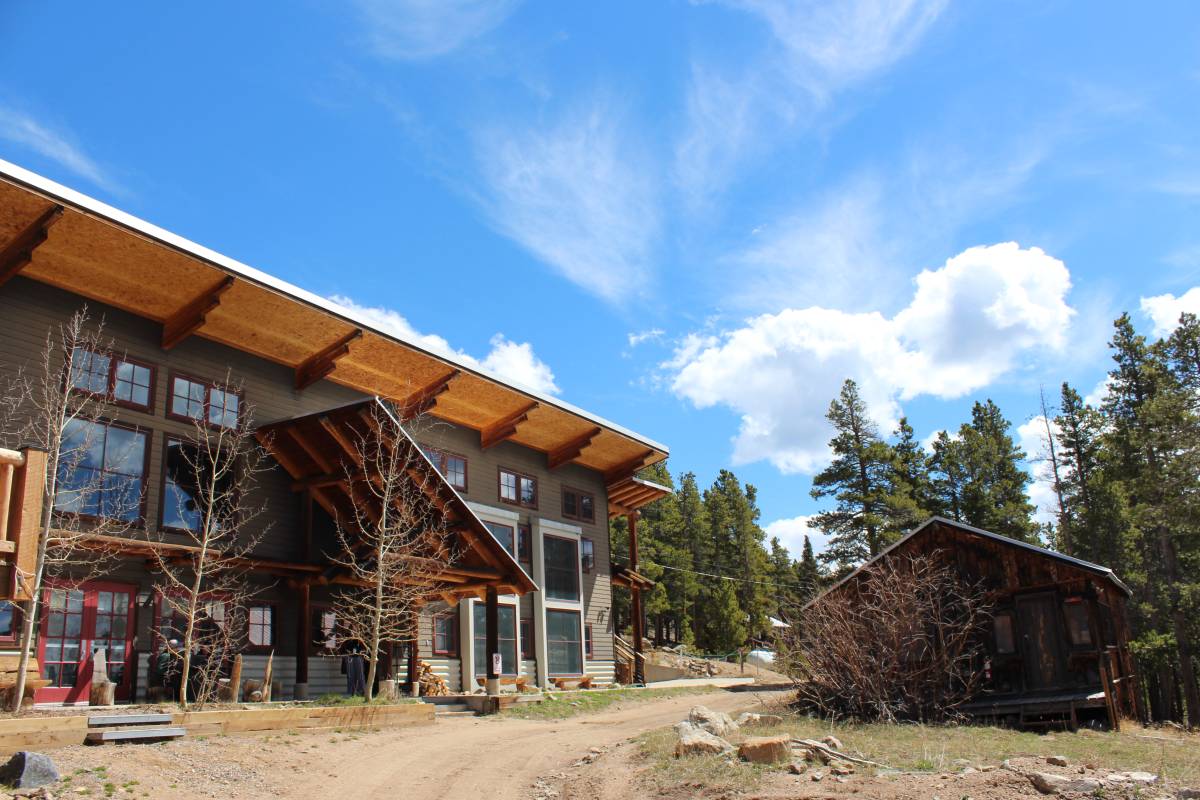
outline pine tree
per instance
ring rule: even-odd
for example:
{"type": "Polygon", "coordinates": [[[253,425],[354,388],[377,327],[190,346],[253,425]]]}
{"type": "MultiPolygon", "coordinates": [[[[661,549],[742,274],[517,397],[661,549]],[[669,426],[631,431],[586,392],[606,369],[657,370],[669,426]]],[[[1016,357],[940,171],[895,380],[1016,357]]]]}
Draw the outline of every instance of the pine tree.
{"type": "Polygon", "coordinates": [[[889,486],[887,498],[888,512],[887,530],[890,538],[897,538],[929,516],[932,505],[932,491],[927,463],[928,459],[907,418],[902,417],[895,432],[896,442],[891,448],[892,456],[889,473],[889,486]]]}
{"type": "Polygon", "coordinates": [[[796,569],[797,581],[801,588],[798,600],[801,604],[809,600],[819,592],[821,584],[821,571],[813,550],[810,538],[805,535],[801,558],[797,564],[796,569]]]}
{"type": "Polygon", "coordinates": [[[1008,433],[1011,425],[991,399],[973,405],[971,422],[960,429],[968,480],[963,492],[963,518],[969,524],[1022,541],[1037,542],[1037,526],[1033,519],[1035,509],[1026,492],[1029,477],[1022,466],[1026,456],[1008,433]]]}
{"type": "Polygon", "coordinates": [[[951,436],[944,430],[939,432],[933,444],[933,451],[928,460],[931,490],[931,510],[936,514],[958,521],[965,521],[963,496],[969,479],[963,444],[959,438],[951,436]]]}
{"type": "Polygon", "coordinates": [[[707,610],[703,623],[704,629],[704,649],[711,653],[727,654],[735,651],[746,643],[747,636],[746,615],[739,603],[736,589],[733,581],[716,579],[712,588],[710,606],[707,610]]]}
{"type": "Polygon", "coordinates": [[[748,484],[744,489],[732,471],[721,470],[716,481],[704,496],[712,539],[715,562],[709,571],[739,579],[736,590],[739,605],[748,618],[749,630],[755,635],[768,633],[767,612],[773,608],[767,585],[768,571],[768,555],[764,547],[765,533],[758,524],[759,512],[756,503],[756,490],[748,484]]]}

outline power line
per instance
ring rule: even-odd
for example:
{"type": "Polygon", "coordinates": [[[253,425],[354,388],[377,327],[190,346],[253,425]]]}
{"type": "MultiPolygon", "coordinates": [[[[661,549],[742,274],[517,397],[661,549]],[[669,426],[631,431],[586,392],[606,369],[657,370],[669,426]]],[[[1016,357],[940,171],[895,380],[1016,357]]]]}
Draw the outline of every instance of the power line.
{"type": "Polygon", "coordinates": [[[785,587],[803,590],[811,589],[812,587],[799,584],[783,583],[775,581],[763,581],[736,577],[732,576],[658,564],[654,562],[646,562],[660,568],[680,572],[684,572],[697,575],[731,581],[769,586],[778,588],[785,587]]]}

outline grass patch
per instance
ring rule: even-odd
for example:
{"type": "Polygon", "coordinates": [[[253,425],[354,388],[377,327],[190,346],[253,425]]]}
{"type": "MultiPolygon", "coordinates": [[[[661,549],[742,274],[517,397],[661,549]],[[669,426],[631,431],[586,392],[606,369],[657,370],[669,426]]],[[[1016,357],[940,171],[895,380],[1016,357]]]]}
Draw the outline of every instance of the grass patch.
{"type": "Polygon", "coordinates": [[[640,753],[649,763],[650,769],[646,774],[647,779],[655,790],[664,793],[679,789],[703,790],[705,795],[723,796],[727,794],[748,792],[757,788],[764,776],[779,768],[750,764],[730,756],[698,756],[675,759],[674,750],[678,737],[672,727],[644,734],[637,739],[640,753]]]}
{"type": "Polygon", "coordinates": [[[657,689],[621,689],[598,691],[556,692],[547,693],[541,702],[518,703],[504,710],[500,716],[510,718],[557,720],[604,710],[618,703],[630,703],[645,702],[687,695],[696,695],[722,691],[718,686],[694,686],[657,689]]]}
{"type": "Polygon", "coordinates": [[[363,696],[359,695],[349,696],[337,694],[327,694],[319,696],[312,705],[319,706],[362,706],[366,705],[377,706],[387,706],[411,704],[421,702],[417,699],[409,697],[399,697],[389,700],[379,696],[374,697],[369,704],[363,696]]]}

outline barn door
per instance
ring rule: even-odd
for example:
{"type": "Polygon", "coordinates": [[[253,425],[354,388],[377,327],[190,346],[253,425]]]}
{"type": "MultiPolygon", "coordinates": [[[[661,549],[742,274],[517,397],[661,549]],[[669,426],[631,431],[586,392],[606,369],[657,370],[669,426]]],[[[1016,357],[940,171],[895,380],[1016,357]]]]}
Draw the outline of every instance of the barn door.
{"type": "Polygon", "coordinates": [[[1050,592],[1020,597],[1016,602],[1020,631],[1021,651],[1025,672],[1027,689],[1032,691],[1057,688],[1064,685],[1065,667],[1063,645],[1063,635],[1058,614],[1058,601],[1056,593],[1050,592]]]}

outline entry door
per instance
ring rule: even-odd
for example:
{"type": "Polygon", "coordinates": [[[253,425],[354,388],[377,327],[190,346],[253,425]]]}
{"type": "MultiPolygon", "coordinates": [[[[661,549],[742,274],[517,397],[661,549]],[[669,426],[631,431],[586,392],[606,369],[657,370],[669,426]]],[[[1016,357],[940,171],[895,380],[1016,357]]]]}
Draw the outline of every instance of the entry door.
{"type": "Polygon", "coordinates": [[[92,652],[105,649],[109,676],[117,685],[117,699],[128,699],[131,680],[130,670],[134,603],[134,588],[125,585],[92,583],[79,588],[48,588],[43,595],[44,614],[39,637],[38,657],[43,677],[52,683],[36,692],[35,702],[86,702],[89,696],[92,677],[92,652]]]}
{"type": "Polygon", "coordinates": [[[1065,671],[1063,647],[1063,631],[1059,619],[1058,596],[1052,592],[1018,598],[1016,604],[1020,628],[1022,657],[1024,664],[1027,686],[1030,691],[1063,687],[1065,671]]]}

